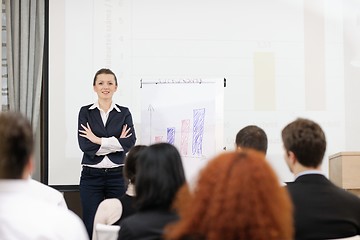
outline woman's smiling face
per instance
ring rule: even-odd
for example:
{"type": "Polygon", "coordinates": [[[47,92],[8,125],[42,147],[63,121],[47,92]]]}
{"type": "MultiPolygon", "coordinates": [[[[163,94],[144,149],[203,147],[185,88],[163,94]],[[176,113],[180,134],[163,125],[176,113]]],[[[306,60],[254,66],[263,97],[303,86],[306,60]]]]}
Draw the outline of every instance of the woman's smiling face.
{"type": "Polygon", "coordinates": [[[114,75],[110,74],[99,74],[96,78],[95,84],[94,86],[94,90],[97,94],[99,99],[112,99],[113,94],[116,92],[117,88],[117,87],[114,75]]]}

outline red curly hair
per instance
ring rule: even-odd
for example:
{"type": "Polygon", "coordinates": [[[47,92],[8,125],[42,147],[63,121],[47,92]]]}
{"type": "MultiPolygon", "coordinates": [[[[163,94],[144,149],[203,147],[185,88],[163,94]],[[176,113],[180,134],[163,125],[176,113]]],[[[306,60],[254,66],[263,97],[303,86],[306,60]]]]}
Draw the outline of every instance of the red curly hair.
{"type": "MultiPolygon", "coordinates": [[[[184,239],[196,239],[217,240],[221,239],[232,240],[237,239],[252,240],[293,239],[293,221],[291,201],[285,189],[280,186],[278,178],[266,160],[264,154],[250,150],[245,152],[224,153],[214,159],[201,171],[197,185],[191,198],[185,197],[190,201],[181,206],[177,206],[181,219],[177,223],[167,226],[165,239],[177,240],[184,239]]],[[[179,199],[184,198],[180,194],[188,194],[186,185],[179,192],[179,199]]]]}

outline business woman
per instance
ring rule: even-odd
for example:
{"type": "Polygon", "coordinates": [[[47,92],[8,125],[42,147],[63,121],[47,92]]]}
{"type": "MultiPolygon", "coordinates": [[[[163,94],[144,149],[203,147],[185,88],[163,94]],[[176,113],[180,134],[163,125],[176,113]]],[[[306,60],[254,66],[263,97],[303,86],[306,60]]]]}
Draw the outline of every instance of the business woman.
{"type": "Polygon", "coordinates": [[[83,220],[90,238],[93,231],[93,224],[94,218],[97,208],[101,201],[108,198],[119,198],[124,194],[126,189],[124,184],[123,173],[124,158],[129,149],[135,144],[136,140],[132,117],[128,108],[115,104],[112,99],[113,95],[116,91],[118,86],[117,79],[114,73],[109,69],[103,69],[97,70],[93,82],[93,87],[98,96],[97,102],[81,107],[78,120],[78,129],[79,133],[78,138],[79,146],[83,153],[82,162],[82,169],[80,181],[80,192],[83,214],[83,220]]]}

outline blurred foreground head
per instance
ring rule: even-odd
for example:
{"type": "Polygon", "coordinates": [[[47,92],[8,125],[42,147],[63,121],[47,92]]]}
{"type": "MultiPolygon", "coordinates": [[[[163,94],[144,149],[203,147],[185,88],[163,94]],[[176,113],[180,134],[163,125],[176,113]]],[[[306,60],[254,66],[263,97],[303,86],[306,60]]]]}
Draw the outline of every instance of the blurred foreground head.
{"type": "Polygon", "coordinates": [[[136,194],[136,199],[137,205],[140,211],[152,209],[157,209],[170,210],[176,194],[179,189],[185,182],[185,175],[180,154],[176,148],[176,147],[168,143],[158,143],[146,147],[141,153],[137,161],[136,184],[135,182],[136,194]]]}
{"type": "Polygon", "coordinates": [[[28,120],[24,116],[19,113],[11,112],[4,112],[0,114],[0,179],[16,179],[27,178],[31,174],[32,168],[32,163],[31,156],[32,158],[34,144],[32,128],[28,120]]]}
{"type": "Polygon", "coordinates": [[[291,201],[285,189],[280,186],[278,178],[267,162],[263,153],[249,150],[245,152],[224,153],[209,162],[209,164],[201,171],[198,182],[190,202],[183,207],[179,209],[181,220],[173,225],[168,226],[167,239],[201,239],[212,240],[225,239],[229,240],[238,239],[262,239],[266,240],[277,239],[293,239],[293,218],[291,201]]]}

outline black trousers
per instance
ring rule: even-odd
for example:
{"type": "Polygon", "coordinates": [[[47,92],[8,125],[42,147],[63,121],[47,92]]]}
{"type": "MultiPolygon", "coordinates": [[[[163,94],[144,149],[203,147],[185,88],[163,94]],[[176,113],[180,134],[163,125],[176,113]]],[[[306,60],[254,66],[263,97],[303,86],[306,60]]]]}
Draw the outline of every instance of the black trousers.
{"type": "Polygon", "coordinates": [[[109,168],[93,168],[84,166],[81,173],[80,184],[80,195],[82,207],[83,221],[84,223],[90,238],[91,239],[93,231],[93,223],[96,212],[98,206],[104,199],[111,198],[119,198],[125,193],[126,189],[124,182],[123,173],[123,167],[109,168]]]}

